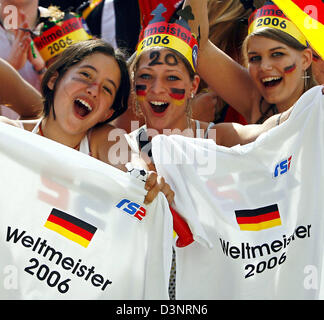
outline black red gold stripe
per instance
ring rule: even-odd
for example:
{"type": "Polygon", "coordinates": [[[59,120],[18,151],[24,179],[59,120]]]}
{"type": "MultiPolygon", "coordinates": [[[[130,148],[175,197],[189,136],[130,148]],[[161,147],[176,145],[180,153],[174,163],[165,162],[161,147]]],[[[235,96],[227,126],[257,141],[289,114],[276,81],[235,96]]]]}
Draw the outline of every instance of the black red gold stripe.
{"type": "Polygon", "coordinates": [[[241,230],[250,231],[258,231],[264,229],[270,228],[281,225],[281,220],[279,212],[278,205],[274,204],[268,206],[255,209],[241,210],[235,210],[236,220],[239,225],[241,230]]]}
{"type": "Polygon", "coordinates": [[[97,229],[97,228],[90,224],[80,219],[57,209],[53,208],[45,224],[45,226],[53,231],[57,232],[62,235],[71,240],[85,247],[87,247],[91,240],[97,229]]]}

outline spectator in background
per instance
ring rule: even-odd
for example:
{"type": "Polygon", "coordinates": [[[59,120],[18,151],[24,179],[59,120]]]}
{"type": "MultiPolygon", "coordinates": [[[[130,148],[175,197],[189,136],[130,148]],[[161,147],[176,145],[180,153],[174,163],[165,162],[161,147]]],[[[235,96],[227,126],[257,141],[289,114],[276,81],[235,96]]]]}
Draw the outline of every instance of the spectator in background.
{"type": "MultiPolygon", "coordinates": [[[[234,0],[208,0],[209,40],[219,48],[240,64],[243,64],[241,49],[243,42],[248,33],[247,19],[254,9],[260,7],[264,4],[265,0],[246,1],[234,0]]],[[[244,125],[248,123],[244,117],[227,103],[212,89],[203,81],[201,81],[200,89],[193,103],[193,118],[198,120],[217,123],[226,122],[236,122],[244,125]]]]}
{"type": "Polygon", "coordinates": [[[0,40],[1,44],[0,51],[0,57],[8,61],[23,77],[26,80],[38,90],[40,87],[40,75],[43,71],[45,66],[43,61],[39,55],[35,58],[32,53],[32,49],[30,44],[31,40],[30,33],[18,29],[23,28],[33,30],[37,27],[39,17],[47,12],[46,8],[40,7],[38,5],[38,1],[32,0],[26,0],[22,1],[16,0],[0,0],[0,20],[1,24],[0,33],[0,40]]]}
{"type": "Polygon", "coordinates": [[[137,0],[94,0],[85,2],[81,8],[83,17],[85,20],[92,34],[98,38],[100,38],[110,43],[115,48],[122,48],[130,56],[135,50],[140,30],[140,14],[138,2],[137,0]]]}
{"type": "Polygon", "coordinates": [[[87,23],[92,34],[99,38],[101,38],[110,43],[116,48],[117,47],[125,50],[130,57],[135,51],[141,28],[145,28],[148,22],[151,18],[151,13],[159,3],[163,3],[167,9],[167,10],[164,16],[167,20],[171,20],[176,10],[181,7],[183,0],[123,0],[92,0],[90,1],[86,1],[82,6],[83,16],[87,23]]]}
{"type": "Polygon", "coordinates": [[[64,11],[65,10],[75,10],[85,1],[83,0],[71,0],[67,1],[57,0],[39,0],[39,5],[46,8],[50,6],[56,6],[60,8],[60,10],[64,11]]]}
{"type": "Polygon", "coordinates": [[[92,37],[84,20],[79,14],[68,10],[63,11],[55,6],[50,6],[48,9],[48,16],[39,18],[39,24],[37,28],[38,34],[33,36],[35,45],[46,64],[46,67],[50,66],[65,49],[76,42],[87,40],[92,38],[92,37]]]}
{"type": "MultiPolygon", "coordinates": [[[[17,28],[23,28],[33,30],[37,25],[39,17],[46,11],[46,9],[38,6],[38,1],[34,0],[0,0],[0,44],[0,56],[16,69],[25,80],[38,90],[40,89],[40,84],[41,78],[45,70],[45,66],[44,62],[34,47],[34,56],[32,50],[30,33],[17,28]]],[[[12,119],[17,119],[18,114],[8,109],[3,104],[0,108],[0,114],[5,115],[12,119]]]]}

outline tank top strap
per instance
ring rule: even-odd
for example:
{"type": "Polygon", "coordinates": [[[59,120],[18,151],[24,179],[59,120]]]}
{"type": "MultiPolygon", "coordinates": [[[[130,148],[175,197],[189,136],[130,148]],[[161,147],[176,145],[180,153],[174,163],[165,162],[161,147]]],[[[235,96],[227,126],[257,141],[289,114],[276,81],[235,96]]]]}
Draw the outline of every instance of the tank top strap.
{"type": "Polygon", "coordinates": [[[89,130],[87,134],[85,136],[81,141],[80,144],[79,151],[83,153],[91,156],[90,142],[91,134],[91,130],[89,130]]]}
{"type": "Polygon", "coordinates": [[[204,137],[206,140],[208,138],[208,134],[210,129],[216,124],[212,122],[210,122],[205,132],[204,137]]]}
{"type": "Polygon", "coordinates": [[[210,122],[205,132],[204,133],[200,126],[200,122],[197,120],[195,120],[196,128],[196,138],[205,138],[205,140],[208,136],[208,133],[211,128],[215,125],[213,122],[210,122]]]}
{"type": "Polygon", "coordinates": [[[39,129],[39,127],[43,119],[43,118],[44,117],[40,118],[37,122],[35,126],[31,132],[33,133],[37,133],[39,129]]]}

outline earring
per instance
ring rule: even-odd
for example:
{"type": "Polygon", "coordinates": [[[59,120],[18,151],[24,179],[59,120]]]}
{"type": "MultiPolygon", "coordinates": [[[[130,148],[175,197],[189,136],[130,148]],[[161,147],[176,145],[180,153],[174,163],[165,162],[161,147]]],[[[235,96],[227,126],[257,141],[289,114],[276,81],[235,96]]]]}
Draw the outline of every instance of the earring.
{"type": "Polygon", "coordinates": [[[305,69],[304,74],[302,77],[304,80],[304,91],[306,91],[308,81],[306,80],[310,78],[310,77],[307,73],[307,69],[306,71],[305,69]]]}
{"type": "Polygon", "coordinates": [[[195,95],[192,91],[191,93],[191,98],[192,100],[195,96],[195,95]]]}

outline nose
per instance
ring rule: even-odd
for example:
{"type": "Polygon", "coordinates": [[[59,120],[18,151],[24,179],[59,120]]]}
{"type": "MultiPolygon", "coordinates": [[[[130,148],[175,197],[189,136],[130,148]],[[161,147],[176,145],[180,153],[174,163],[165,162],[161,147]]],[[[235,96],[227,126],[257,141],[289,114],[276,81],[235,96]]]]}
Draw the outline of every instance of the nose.
{"type": "Polygon", "coordinates": [[[95,82],[91,82],[93,83],[89,83],[86,90],[87,90],[87,93],[94,97],[97,97],[98,96],[99,88],[99,84],[95,82]]]}
{"type": "Polygon", "coordinates": [[[164,86],[163,79],[159,77],[156,77],[152,83],[151,87],[151,91],[155,94],[160,94],[165,92],[165,88],[164,86]]]}
{"type": "Polygon", "coordinates": [[[272,69],[272,64],[270,60],[266,58],[263,58],[261,62],[260,67],[263,71],[268,71],[272,69]]]}

